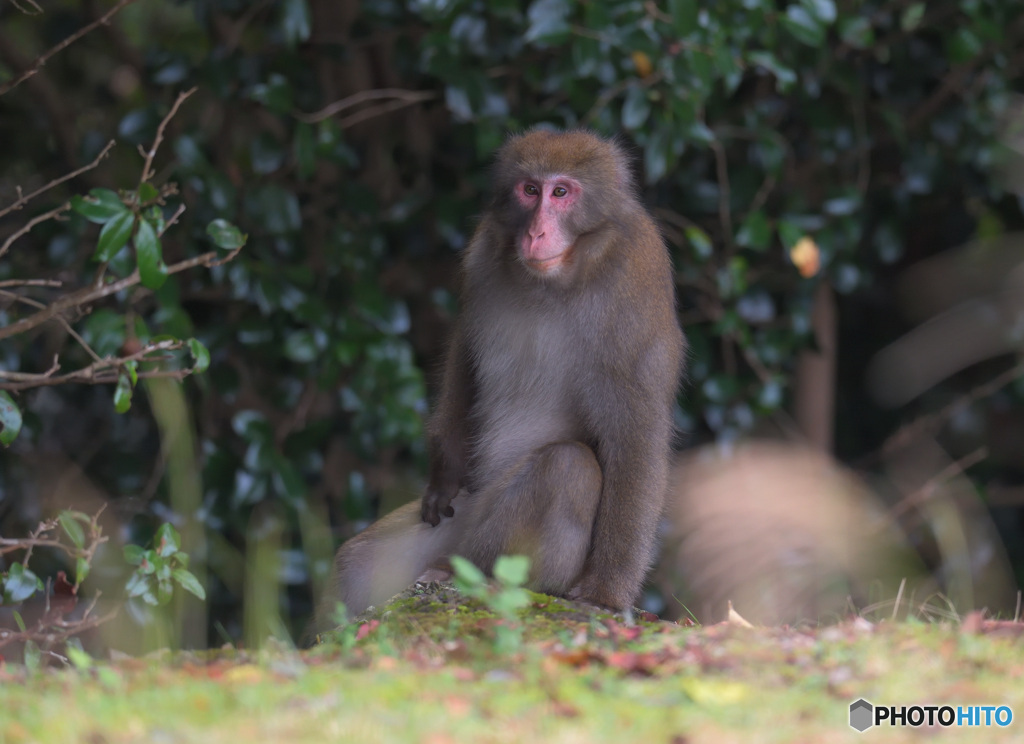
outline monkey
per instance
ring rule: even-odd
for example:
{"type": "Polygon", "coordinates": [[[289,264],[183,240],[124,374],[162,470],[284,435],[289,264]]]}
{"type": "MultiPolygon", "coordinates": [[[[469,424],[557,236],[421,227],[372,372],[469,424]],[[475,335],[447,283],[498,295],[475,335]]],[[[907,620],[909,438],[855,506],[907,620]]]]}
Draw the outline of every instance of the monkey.
{"type": "Polygon", "coordinates": [[[582,129],[562,132],[536,129],[509,138],[496,155],[491,200],[462,256],[460,306],[446,354],[439,397],[425,427],[430,457],[428,483],[421,499],[390,513],[342,545],[313,626],[326,630],[339,599],[352,616],[396,594],[415,581],[448,577],[447,558],[458,553],[488,573],[501,554],[526,554],[531,560],[529,588],[615,610],[631,608],[654,556],[657,528],[666,495],[673,428],[672,412],[683,370],[686,342],[677,317],[672,262],[657,225],[639,199],[628,156],[622,145],[582,129]]]}

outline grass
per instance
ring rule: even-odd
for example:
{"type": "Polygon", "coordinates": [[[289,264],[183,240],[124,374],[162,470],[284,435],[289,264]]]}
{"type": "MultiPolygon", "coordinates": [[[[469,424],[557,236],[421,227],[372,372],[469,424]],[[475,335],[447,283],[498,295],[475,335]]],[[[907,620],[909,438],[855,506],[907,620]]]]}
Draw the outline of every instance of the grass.
{"type": "MultiPolygon", "coordinates": [[[[877,704],[1007,705],[1024,718],[1024,650],[1014,624],[968,627],[912,621],[872,625],[860,619],[825,628],[744,628],[732,623],[700,628],[640,619],[634,627],[608,616],[594,617],[543,595],[531,595],[518,648],[509,654],[496,651],[496,627],[503,623],[482,605],[445,594],[412,595],[311,650],[299,651],[280,645],[251,652],[235,650],[160,655],[33,674],[11,664],[0,671],[0,743],[238,742],[411,742],[434,744],[457,742],[686,742],[850,742],[860,736],[847,726],[849,704],[861,696],[877,704]]],[[[1020,741],[1023,723],[1016,720],[1007,728],[960,729],[948,733],[959,741],[1020,741]]],[[[885,727],[862,735],[888,741],[919,741],[922,731],[885,727]]]]}

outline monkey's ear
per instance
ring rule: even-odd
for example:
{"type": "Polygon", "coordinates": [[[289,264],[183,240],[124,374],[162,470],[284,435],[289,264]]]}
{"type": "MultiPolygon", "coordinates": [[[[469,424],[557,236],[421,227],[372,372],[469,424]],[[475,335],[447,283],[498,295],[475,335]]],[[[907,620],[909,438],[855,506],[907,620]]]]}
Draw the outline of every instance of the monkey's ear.
{"type": "Polygon", "coordinates": [[[608,140],[612,154],[616,175],[616,185],[621,189],[627,192],[632,193],[636,191],[639,182],[638,161],[638,147],[624,135],[620,133],[615,135],[608,140]]]}

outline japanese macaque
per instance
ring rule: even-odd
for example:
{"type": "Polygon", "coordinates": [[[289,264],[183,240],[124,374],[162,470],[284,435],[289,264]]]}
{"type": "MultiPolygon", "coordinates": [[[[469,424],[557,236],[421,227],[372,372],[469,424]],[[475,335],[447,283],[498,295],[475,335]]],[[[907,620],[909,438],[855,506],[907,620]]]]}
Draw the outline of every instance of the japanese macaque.
{"type": "Polygon", "coordinates": [[[444,578],[448,556],[459,554],[488,572],[499,554],[525,554],[531,558],[530,588],[619,610],[632,606],[654,555],[655,536],[667,489],[673,405],[682,369],[685,343],[675,310],[673,271],[658,228],[638,199],[626,154],[618,145],[585,131],[556,132],[536,130],[509,139],[496,158],[493,199],[463,256],[461,307],[446,358],[442,388],[428,428],[431,459],[429,482],[421,501],[398,508],[341,546],[314,626],[328,628],[339,599],[352,616],[400,591],[417,579],[444,578]]]}

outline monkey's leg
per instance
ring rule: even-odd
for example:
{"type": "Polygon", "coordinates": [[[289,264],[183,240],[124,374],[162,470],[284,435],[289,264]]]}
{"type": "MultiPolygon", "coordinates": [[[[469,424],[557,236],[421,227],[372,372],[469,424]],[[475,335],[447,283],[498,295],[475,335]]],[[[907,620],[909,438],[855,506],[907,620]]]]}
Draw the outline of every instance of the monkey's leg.
{"type": "Polygon", "coordinates": [[[592,450],[578,441],[550,443],[537,449],[518,462],[498,485],[486,488],[466,501],[475,502],[472,526],[465,531],[455,551],[470,559],[483,570],[490,571],[496,558],[503,554],[524,554],[531,558],[530,588],[553,594],[564,594],[581,573],[588,551],[602,487],[601,469],[592,450]]]}
{"type": "Polygon", "coordinates": [[[419,501],[405,505],[387,515],[344,543],[336,554],[332,574],[318,608],[314,625],[317,633],[333,627],[335,606],[339,600],[344,603],[350,617],[359,614],[371,605],[385,601],[410,585],[441,559],[450,555],[458,535],[470,518],[471,509],[459,509],[454,517],[447,518],[434,528],[422,521],[419,501]]]}

